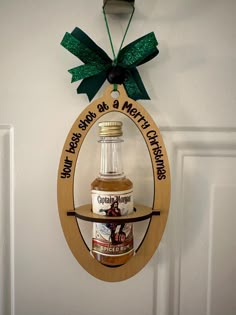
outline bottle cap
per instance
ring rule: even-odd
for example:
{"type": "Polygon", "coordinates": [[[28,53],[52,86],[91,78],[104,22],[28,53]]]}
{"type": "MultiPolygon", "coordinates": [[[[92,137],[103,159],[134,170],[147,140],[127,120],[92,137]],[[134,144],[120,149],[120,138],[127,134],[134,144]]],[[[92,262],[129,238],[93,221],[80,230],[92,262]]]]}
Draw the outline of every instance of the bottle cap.
{"type": "Polygon", "coordinates": [[[122,122],[120,121],[103,121],[98,124],[99,128],[99,136],[103,137],[118,137],[123,135],[122,128],[122,122]]]}

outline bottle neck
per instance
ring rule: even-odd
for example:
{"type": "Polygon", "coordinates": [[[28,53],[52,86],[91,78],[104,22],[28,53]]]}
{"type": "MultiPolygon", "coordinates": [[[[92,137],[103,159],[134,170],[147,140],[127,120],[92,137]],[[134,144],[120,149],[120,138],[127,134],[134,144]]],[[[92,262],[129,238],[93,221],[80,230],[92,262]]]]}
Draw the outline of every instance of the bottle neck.
{"type": "Polygon", "coordinates": [[[100,177],[105,178],[115,179],[116,178],[120,178],[124,177],[122,161],[122,158],[121,145],[123,141],[120,137],[101,137],[100,141],[101,145],[101,156],[100,173],[100,177]]]}

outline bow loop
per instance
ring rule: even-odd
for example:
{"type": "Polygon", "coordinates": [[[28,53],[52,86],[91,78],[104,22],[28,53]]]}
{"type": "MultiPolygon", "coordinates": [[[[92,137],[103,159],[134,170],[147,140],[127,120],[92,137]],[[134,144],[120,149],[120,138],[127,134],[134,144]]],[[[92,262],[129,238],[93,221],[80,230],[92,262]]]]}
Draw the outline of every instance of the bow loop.
{"type": "Polygon", "coordinates": [[[103,64],[85,64],[68,70],[68,72],[72,74],[72,76],[71,83],[75,82],[79,80],[84,79],[88,77],[91,77],[100,73],[108,69],[109,67],[109,65],[103,64]]]}
{"type": "Polygon", "coordinates": [[[81,60],[85,64],[89,63],[93,64],[110,62],[111,60],[105,52],[98,46],[93,42],[91,38],[80,29],[79,28],[75,28],[73,32],[71,34],[67,32],[64,36],[61,42],[61,45],[81,60]]]}
{"type": "Polygon", "coordinates": [[[156,56],[159,52],[157,48],[158,43],[155,36],[153,32],[150,33],[132,42],[123,48],[120,52],[118,56],[118,63],[122,65],[124,67],[135,67],[145,62],[150,60],[156,56]]]}

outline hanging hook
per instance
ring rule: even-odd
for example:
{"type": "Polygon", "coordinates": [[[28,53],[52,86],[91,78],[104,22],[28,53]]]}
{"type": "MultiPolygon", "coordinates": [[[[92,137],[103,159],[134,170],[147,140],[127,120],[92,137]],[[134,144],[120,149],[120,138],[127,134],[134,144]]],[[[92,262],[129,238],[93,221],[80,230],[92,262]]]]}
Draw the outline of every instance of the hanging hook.
{"type": "Polygon", "coordinates": [[[134,4],[135,0],[103,0],[103,8],[106,14],[129,14],[133,11],[134,7],[134,4]]]}

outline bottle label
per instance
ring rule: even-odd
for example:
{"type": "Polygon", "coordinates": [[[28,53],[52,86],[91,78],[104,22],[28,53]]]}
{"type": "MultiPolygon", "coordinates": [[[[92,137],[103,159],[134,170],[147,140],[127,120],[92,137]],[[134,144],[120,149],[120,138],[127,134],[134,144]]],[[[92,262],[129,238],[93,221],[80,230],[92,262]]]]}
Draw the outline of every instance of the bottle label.
{"type": "MultiPolygon", "coordinates": [[[[112,256],[118,256],[126,254],[133,250],[133,224],[129,223],[122,223],[111,222],[107,223],[94,223],[93,228],[93,234],[92,247],[93,251],[103,255],[112,256]]],[[[105,191],[92,190],[92,204],[93,212],[100,215],[117,217],[129,214],[133,212],[133,194],[132,190],[113,192],[115,191],[109,192],[105,191]]]]}

